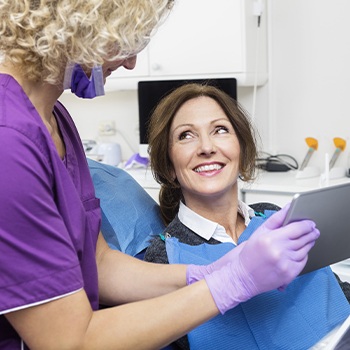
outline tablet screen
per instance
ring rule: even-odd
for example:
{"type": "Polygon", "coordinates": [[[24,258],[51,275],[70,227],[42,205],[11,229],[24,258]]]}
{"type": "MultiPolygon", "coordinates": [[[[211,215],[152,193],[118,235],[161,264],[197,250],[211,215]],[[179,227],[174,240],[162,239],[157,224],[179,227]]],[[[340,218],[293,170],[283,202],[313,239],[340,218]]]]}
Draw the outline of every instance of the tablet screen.
{"type": "Polygon", "coordinates": [[[313,248],[309,251],[307,264],[301,273],[302,274],[327,266],[346,259],[350,257],[350,193],[350,182],[343,184],[300,193],[295,195],[287,214],[284,224],[305,219],[313,220],[320,232],[320,236],[317,240],[313,248]]]}

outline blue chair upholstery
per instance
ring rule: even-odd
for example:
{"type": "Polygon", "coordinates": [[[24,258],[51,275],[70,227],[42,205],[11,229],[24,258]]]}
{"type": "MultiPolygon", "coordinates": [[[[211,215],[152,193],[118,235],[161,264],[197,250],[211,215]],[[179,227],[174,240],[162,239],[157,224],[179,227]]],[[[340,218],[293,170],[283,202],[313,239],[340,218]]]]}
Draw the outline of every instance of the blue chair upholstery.
{"type": "Polygon", "coordinates": [[[131,175],[122,169],[104,164],[88,159],[88,163],[96,193],[96,197],[100,199],[102,215],[102,221],[101,230],[109,246],[113,249],[117,249],[127,254],[141,258],[145,248],[149,245],[149,241],[152,235],[156,235],[163,232],[165,227],[161,219],[160,214],[159,206],[154,200],[131,175]]]}

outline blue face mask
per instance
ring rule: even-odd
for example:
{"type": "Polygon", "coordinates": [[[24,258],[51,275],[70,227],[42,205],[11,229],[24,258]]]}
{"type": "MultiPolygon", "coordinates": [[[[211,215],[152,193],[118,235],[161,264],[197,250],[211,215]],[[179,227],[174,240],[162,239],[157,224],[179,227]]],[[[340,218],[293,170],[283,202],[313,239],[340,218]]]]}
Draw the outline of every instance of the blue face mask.
{"type": "Polygon", "coordinates": [[[91,99],[97,96],[101,96],[105,94],[104,87],[104,80],[102,68],[101,66],[96,66],[92,68],[90,80],[79,64],[74,65],[68,65],[66,69],[63,86],[64,90],[70,88],[72,92],[77,96],[81,98],[86,98],[91,99]]]}

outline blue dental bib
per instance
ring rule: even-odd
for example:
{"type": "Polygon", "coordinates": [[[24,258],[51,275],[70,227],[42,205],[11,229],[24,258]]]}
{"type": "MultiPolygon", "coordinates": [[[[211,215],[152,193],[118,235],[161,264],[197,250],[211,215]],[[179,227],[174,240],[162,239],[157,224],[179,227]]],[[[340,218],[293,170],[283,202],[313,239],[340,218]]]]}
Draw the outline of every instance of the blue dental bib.
{"type": "MultiPolygon", "coordinates": [[[[188,336],[191,349],[226,349],[246,349],[253,350],[257,349],[270,350],[305,350],[310,348],[350,314],[350,307],[331,269],[327,267],[298,277],[282,292],[275,290],[261,294],[239,305],[223,315],[219,315],[190,332],[188,336]]],[[[215,245],[203,244],[196,246],[191,246],[180,242],[175,238],[166,238],[166,247],[169,263],[194,264],[202,265],[212,263],[236,246],[230,243],[223,243],[215,245]]],[[[275,212],[266,210],[264,217],[253,217],[250,223],[239,239],[238,244],[248,239],[255,230],[270,216],[275,212]]]]}

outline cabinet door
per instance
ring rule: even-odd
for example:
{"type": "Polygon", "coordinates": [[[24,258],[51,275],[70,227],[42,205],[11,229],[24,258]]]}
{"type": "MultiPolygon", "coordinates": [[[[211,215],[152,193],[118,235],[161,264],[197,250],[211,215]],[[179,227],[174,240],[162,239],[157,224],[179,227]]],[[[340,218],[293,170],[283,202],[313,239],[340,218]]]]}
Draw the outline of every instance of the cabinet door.
{"type": "Polygon", "coordinates": [[[210,74],[240,72],[244,71],[244,36],[244,0],[177,0],[169,18],[159,28],[152,40],[149,49],[150,73],[153,76],[210,74]]]}
{"type": "Polygon", "coordinates": [[[106,89],[111,90],[137,89],[138,80],[155,80],[220,77],[236,77],[239,86],[250,86],[255,83],[264,84],[267,78],[266,31],[266,17],[264,12],[262,23],[258,31],[257,22],[257,17],[253,15],[254,0],[176,0],[173,10],[165,21],[158,29],[147,48],[139,54],[135,71],[127,71],[121,67],[107,80],[106,89]]]}

